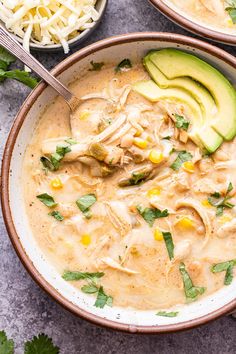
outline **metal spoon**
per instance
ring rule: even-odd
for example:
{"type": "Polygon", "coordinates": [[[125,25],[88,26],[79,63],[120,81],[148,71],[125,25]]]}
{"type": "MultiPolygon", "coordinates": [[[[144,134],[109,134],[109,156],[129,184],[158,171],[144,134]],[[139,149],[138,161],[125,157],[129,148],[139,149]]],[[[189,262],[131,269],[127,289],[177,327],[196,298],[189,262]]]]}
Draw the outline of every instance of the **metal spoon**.
{"type": "Polygon", "coordinates": [[[22,61],[25,65],[34,71],[40,77],[45,81],[52,87],[64,98],[68,105],[71,111],[71,113],[75,112],[75,111],[84,100],[81,100],[77,97],[71,92],[57,79],[38,61],[29,53],[25,50],[21,44],[17,42],[17,40],[11,36],[0,24],[0,45],[6,49],[17,58],[22,61]]]}

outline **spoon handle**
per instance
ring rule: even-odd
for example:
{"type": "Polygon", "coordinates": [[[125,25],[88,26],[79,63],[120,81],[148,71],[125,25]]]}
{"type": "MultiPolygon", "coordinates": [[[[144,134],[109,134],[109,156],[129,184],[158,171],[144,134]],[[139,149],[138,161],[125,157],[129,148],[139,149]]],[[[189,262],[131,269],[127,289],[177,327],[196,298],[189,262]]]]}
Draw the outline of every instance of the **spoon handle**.
{"type": "Polygon", "coordinates": [[[38,61],[29,53],[24,49],[22,45],[0,25],[0,45],[6,49],[12,54],[20,60],[28,67],[34,71],[40,77],[45,81],[52,87],[65,99],[69,106],[72,111],[77,107],[79,103],[79,99],[75,96],[57,79],[38,61]]]}

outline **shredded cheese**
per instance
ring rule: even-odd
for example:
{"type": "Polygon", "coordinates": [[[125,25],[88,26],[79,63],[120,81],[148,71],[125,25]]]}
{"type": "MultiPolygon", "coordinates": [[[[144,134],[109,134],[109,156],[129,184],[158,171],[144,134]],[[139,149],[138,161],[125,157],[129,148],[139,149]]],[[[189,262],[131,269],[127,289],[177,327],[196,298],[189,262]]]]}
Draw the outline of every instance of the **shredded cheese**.
{"type": "Polygon", "coordinates": [[[69,48],[68,41],[76,36],[81,32],[93,26],[94,22],[98,20],[99,15],[95,8],[96,0],[0,0],[0,19],[5,25],[7,29],[19,37],[23,39],[23,45],[25,49],[29,51],[30,42],[37,43],[43,45],[51,45],[60,43],[63,47],[65,53],[69,53],[69,48]]]}

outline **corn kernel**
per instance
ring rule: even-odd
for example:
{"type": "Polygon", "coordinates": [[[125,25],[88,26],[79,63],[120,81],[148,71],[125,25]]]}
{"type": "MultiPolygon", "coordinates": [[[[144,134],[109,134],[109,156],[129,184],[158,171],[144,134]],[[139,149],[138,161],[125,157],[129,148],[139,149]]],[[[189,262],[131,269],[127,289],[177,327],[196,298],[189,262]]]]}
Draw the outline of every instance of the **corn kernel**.
{"type": "Polygon", "coordinates": [[[142,149],[146,149],[148,145],[148,144],[147,140],[142,139],[142,138],[137,137],[135,138],[134,139],[134,143],[133,141],[134,145],[135,145],[140,148],[142,149]]]}
{"type": "Polygon", "coordinates": [[[201,203],[204,207],[209,208],[211,207],[211,205],[207,199],[202,201],[201,202],[201,203]]]}
{"type": "Polygon", "coordinates": [[[182,217],[181,219],[177,221],[176,225],[179,227],[180,227],[184,229],[190,229],[194,228],[194,221],[188,217],[182,217]]]}
{"type": "Polygon", "coordinates": [[[142,133],[143,132],[139,130],[138,129],[134,135],[136,137],[140,137],[142,133]]]}
{"type": "Polygon", "coordinates": [[[55,189],[59,189],[63,188],[63,184],[61,180],[59,179],[61,178],[54,178],[56,179],[52,179],[50,182],[50,184],[51,188],[55,189]]]}
{"type": "Polygon", "coordinates": [[[157,164],[162,162],[164,158],[163,154],[161,154],[163,153],[157,150],[153,149],[150,152],[149,156],[149,160],[153,163],[157,164]]]}
{"type": "Polygon", "coordinates": [[[218,222],[221,224],[223,224],[231,221],[233,218],[231,215],[225,215],[221,216],[219,219],[218,217],[218,222]]]}
{"type": "Polygon", "coordinates": [[[163,235],[161,231],[157,228],[156,228],[154,232],[154,239],[157,241],[162,241],[163,239],[163,235]]]}
{"type": "Polygon", "coordinates": [[[90,235],[86,234],[85,234],[81,236],[81,240],[80,242],[85,246],[89,246],[91,242],[91,238],[90,235]]]}
{"type": "Polygon", "coordinates": [[[193,163],[191,161],[187,161],[185,162],[184,162],[182,166],[185,171],[189,173],[194,173],[195,168],[193,163]]]}
{"type": "Polygon", "coordinates": [[[79,119],[82,120],[87,120],[87,119],[90,115],[91,114],[87,111],[85,111],[81,112],[81,114],[79,115],[79,119]]]}
{"type": "Polygon", "coordinates": [[[147,196],[150,198],[157,196],[159,196],[161,193],[161,187],[158,187],[154,188],[150,190],[147,192],[147,196]]]}

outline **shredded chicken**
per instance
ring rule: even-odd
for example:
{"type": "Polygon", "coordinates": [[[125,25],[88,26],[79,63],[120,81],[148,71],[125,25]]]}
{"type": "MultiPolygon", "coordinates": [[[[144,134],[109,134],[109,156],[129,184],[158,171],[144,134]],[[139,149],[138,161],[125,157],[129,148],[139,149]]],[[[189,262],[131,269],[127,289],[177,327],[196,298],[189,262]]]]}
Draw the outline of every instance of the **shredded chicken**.
{"type": "Polygon", "coordinates": [[[176,204],[176,210],[177,210],[182,207],[188,207],[192,208],[197,212],[201,219],[205,227],[205,238],[202,247],[203,248],[206,246],[209,241],[209,240],[213,233],[213,230],[210,218],[209,218],[208,214],[203,207],[200,202],[192,198],[187,198],[185,199],[179,200],[176,204]]]}
{"type": "Polygon", "coordinates": [[[119,271],[129,274],[138,274],[139,272],[133,270],[122,266],[116,261],[109,257],[106,257],[101,259],[101,262],[110,267],[119,271]]]}
{"type": "Polygon", "coordinates": [[[120,201],[114,201],[110,202],[105,202],[108,217],[115,228],[122,236],[125,236],[132,228],[132,223],[127,206],[122,202],[120,201]]]}

